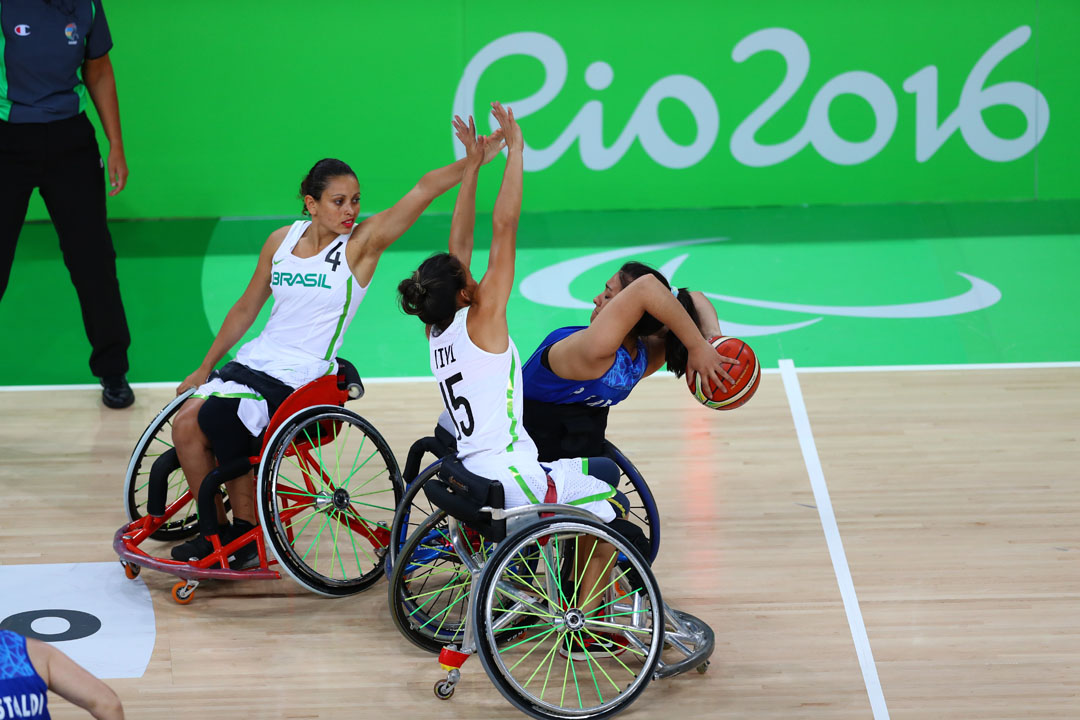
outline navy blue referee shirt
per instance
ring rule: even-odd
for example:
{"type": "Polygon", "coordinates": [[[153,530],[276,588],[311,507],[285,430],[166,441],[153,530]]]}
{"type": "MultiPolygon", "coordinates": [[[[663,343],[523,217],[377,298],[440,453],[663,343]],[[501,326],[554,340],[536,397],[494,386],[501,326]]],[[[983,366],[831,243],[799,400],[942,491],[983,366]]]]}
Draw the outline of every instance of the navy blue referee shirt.
{"type": "Polygon", "coordinates": [[[73,117],[85,111],[89,97],[82,78],[82,66],[86,60],[102,57],[113,47],[101,0],[0,0],[0,120],[15,123],[45,123],[73,117]]]}

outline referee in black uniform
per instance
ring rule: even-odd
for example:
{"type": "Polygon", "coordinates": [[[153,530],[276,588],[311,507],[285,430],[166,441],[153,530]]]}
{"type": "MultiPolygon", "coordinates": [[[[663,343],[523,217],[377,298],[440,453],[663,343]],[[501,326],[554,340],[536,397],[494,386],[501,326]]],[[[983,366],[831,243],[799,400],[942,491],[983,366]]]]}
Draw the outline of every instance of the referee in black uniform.
{"type": "Polygon", "coordinates": [[[108,54],[112,43],[101,0],[0,0],[0,231],[0,300],[6,290],[17,243],[33,188],[38,188],[57,231],[64,260],[79,298],[86,332],[92,348],[89,368],[102,382],[104,404],[114,409],[132,405],[135,397],[126,379],[130,338],[116,274],[115,252],[106,222],[105,183],[106,170],[114,196],[124,188],[128,174],[123,148],[115,80],[108,54]],[[110,144],[107,160],[102,161],[93,128],[85,113],[88,100],[93,101],[110,144]]]}

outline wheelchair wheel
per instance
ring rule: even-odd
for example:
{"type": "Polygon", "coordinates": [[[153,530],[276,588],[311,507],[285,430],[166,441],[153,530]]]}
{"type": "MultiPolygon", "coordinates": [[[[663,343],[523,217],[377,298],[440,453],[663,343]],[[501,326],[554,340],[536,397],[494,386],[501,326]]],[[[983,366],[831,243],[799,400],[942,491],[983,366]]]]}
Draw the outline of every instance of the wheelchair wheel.
{"type": "Polygon", "coordinates": [[[328,596],[347,596],[364,590],[381,577],[394,509],[402,495],[402,482],[396,461],[387,443],[368,421],[351,411],[332,404],[302,409],[283,423],[273,434],[260,464],[257,503],[260,520],[269,544],[286,573],[309,590],[328,596]]]}
{"type": "Polygon", "coordinates": [[[423,486],[430,478],[435,476],[441,466],[441,459],[438,459],[422,470],[413,481],[409,483],[395,512],[391,527],[391,541],[388,552],[388,572],[392,572],[398,557],[407,541],[425,521],[429,516],[440,509],[431,503],[423,492],[423,486]]]}
{"type": "MultiPolygon", "coordinates": [[[[418,525],[398,554],[398,562],[390,573],[389,602],[395,624],[405,637],[420,648],[436,653],[446,644],[462,645],[471,601],[472,575],[470,568],[457,553],[451,541],[446,513],[437,508],[418,525]]],[[[465,525],[458,525],[470,547],[472,567],[484,565],[496,546],[465,525]]],[[[526,575],[534,572],[539,560],[539,554],[517,556],[512,567],[520,574],[526,575]]],[[[496,633],[500,642],[520,633],[512,630],[496,633]]]]}
{"type": "Polygon", "coordinates": [[[427,651],[437,653],[446,644],[461,644],[464,634],[472,574],[455,552],[450,540],[446,513],[437,509],[422,521],[401,548],[389,577],[389,601],[392,618],[399,630],[410,642],[427,651]]]}
{"type": "Polygon", "coordinates": [[[618,448],[609,441],[605,441],[603,454],[613,460],[619,467],[622,476],[618,488],[623,491],[630,503],[629,520],[642,528],[648,541],[650,550],[646,557],[650,564],[657,558],[660,544],[660,525],[659,512],[650,489],[639,471],[618,448]]]}
{"type": "MultiPolygon", "coordinates": [[[[183,403],[196,390],[192,388],[174,399],[162,409],[141,435],[135,447],[128,465],[125,478],[124,495],[125,509],[129,522],[133,522],[145,516],[148,497],[149,476],[151,467],[158,458],[172,450],[172,419],[183,403]]],[[[155,540],[170,541],[185,539],[196,534],[198,517],[196,505],[193,501],[150,536],[155,540]]],[[[186,479],[178,461],[174,461],[175,468],[169,475],[166,505],[176,502],[188,489],[186,479]]]]}
{"type": "Polygon", "coordinates": [[[659,589],[644,557],[627,540],[597,521],[556,516],[528,525],[498,545],[483,570],[473,594],[477,651],[485,670],[501,693],[518,709],[535,718],[607,718],[629,706],[647,686],[660,660],[664,639],[664,611],[659,589]],[[615,567],[612,557],[597,589],[582,588],[582,574],[597,546],[596,539],[610,544],[628,560],[628,567],[615,567]],[[542,559],[531,572],[521,573],[518,557],[540,553],[542,559]],[[519,633],[513,641],[499,644],[499,633],[519,633]],[[591,601],[601,604],[585,612],[580,606],[591,601]]]}

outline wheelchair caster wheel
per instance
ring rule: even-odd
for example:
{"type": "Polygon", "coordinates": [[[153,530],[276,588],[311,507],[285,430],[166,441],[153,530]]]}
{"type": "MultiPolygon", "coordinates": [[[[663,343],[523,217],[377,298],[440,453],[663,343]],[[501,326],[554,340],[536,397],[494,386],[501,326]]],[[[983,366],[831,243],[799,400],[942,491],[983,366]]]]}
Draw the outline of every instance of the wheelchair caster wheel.
{"type": "Polygon", "coordinates": [[[709,667],[710,661],[706,660],[706,661],[699,665],[698,665],[696,669],[699,674],[705,674],[709,667]]]}
{"type": "Polygon", "coordinates": [[[174,600],[179,604],[186,605],[192,601],[195,590],[199,583],[196,581],[185,581],[181,580],[172,586],[172,595],[174,600]]]}
{"type": "Polygon", "coordinates": [[[129,580],[133,580],[137,578],[141,571],[141,566],[122,561],[121,563],[124,568],[125,575],[129,580]]]}
{"type": "Polygon", "coordinates": [[[449,700],[454,694],[456,686],[448,681],[442,680],[435,683],[433,690],[436,697],[441,700],[449,700]]]}

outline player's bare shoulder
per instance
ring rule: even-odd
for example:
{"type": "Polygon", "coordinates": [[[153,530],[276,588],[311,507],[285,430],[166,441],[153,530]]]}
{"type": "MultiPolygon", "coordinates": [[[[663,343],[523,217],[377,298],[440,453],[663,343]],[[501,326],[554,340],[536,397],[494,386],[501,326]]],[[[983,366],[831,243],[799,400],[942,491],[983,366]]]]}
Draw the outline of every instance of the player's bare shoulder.
{"type": "Polygon", "coordinates": [[[269,236],[263,248],[273,252],[274,252],[279,248],[291,229],[292,225],[286,225],[274,230],[269,236]]]}

